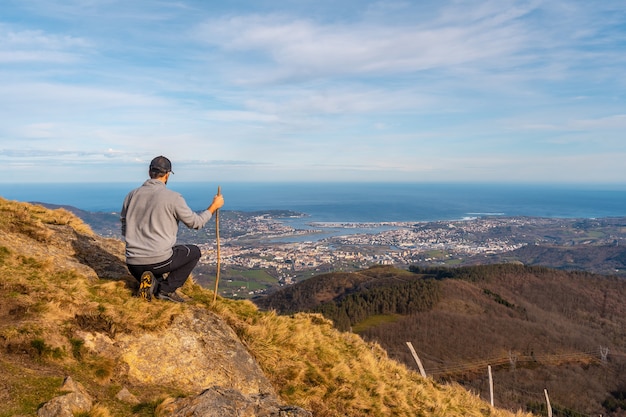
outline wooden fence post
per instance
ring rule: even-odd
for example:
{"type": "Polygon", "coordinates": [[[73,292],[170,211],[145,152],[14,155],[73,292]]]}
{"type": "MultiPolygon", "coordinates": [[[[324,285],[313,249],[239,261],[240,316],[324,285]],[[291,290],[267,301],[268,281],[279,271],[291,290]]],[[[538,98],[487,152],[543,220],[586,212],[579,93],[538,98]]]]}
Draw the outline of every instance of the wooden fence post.
{"type": "Polygon", "coordinates": [[[406,342],[407,345],[412,354],[412,355],[418,366],[420,373],[422,377],[426,378],[426,374],[422,364],[411,342],[406,342]]]}
{"type": "Polygon", "coordinates": [[[550,403],[549,397],[548,394],[547,389],[544,389],[544,392],[547,404],[548,417],[552,417],[552,409],[550,403]]]}
{"type": "Polygon", "coordinates": [[[488,366],[489,385],[490,391],[490,403],[493,408],[494,406],[494,393],[493,380],[491,367],[489,364],[488,366]]]}

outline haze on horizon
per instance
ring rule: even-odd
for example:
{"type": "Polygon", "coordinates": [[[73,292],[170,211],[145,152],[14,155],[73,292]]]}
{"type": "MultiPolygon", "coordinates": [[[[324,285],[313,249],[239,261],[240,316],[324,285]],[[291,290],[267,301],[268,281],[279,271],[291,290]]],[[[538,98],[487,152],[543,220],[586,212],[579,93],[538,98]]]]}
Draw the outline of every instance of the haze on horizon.
{"type": "Polygon", "coordinates": [[[39,182],[141,181],[151,158],[162,153],[173,161],[176,181],[310,181],[626,183],[626,11],[623,1],[548,0],[390,1],[267,1],[206,2],[199,0],[154,1],[88,0],[6,0],[0,14],[0,170],[2,183],[39,182]]]}

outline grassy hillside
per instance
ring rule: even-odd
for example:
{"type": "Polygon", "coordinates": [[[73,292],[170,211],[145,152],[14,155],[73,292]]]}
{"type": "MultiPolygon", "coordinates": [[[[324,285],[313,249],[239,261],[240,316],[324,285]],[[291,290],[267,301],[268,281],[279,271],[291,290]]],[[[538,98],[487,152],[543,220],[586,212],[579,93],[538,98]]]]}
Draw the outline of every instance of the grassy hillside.
{"type": "MultiPolygon", "coordinates": [[[[286,316],[260,311],[251,302],[222,299],[212,303],[213,294],[191,281],[182,289],[188,303],[177,304],[160,301],[144,302],[133,296],[137,284],[126,273],[123,263],[121,242],[97,236],[71,213],[0,199],[0,295],[0,384],[0,416],[33,415],[43,403],[60,394],[61,381],[68,375],[83,386],[97,401],[89,416],[159,416],[159,404],[169,402],[171,398],[199,394],[194,381],[205,373],[240,367],[240,363],[210,362],[202,365],[188,384],[160,382],[181,372],[178,368],[150,367],[144,378],[137,377],[138,360],[135,350],[122,348],[147,340],[156,352],[165,350],[171,341],[172,327],[194,329],[199,318],[214,314],[230,328],[256,360],[283,402],[309,409],[318,417],[352,416],[512,416],[511,412],[492,408],[483,400],[454,383],[442,383],[420,377],[418,373],[390,358],[379,344],[365,342],[355,334],[338,332],[322,315],[302,313],[286,316]],[[122,387],[137,396],[137,403],[131,404],[115,397],[122,387]]],[[[244,386],[247,378],[228,371],[225,375],[233,386],[244,386]]],[[[208,352],[233,350],[230,346],[210,345],[202,348],[208,352]]],[[[185,346],[197,346],[192,333],[186,332],[185,346]]],[[[189,359],[199,352],[187,351],[182,359],[189,359]]]]}
{"type": "Polygon", "coordinates": [[[504,407],[539,411],[543,404],[545,388],[551,393],[551,403],[565,415],[622,415],[619,408],[626,408],[623,398],[626,387],[626,284],[624,279],[581,272],[568,272],[516,264],[453,268],[412,268],[413,272],[387,267],[375,267],[353,274],[327,274],[310,279],[257,302],[261,305],[290,313],[299,308],[303,311],[322,311],[338,325],[352,329],[366,339],[378,343],[395,359],[415,368],[415,362],[406,345],[408,340],[416,347],[427,373],[439,381],[454,381],[489,399],[487,365],[492,366],[496,383],[496,403],[504,407]],[[414,295],[406,289],[409,282],[421,283],[422,295],[414,295]],[[408,307],[421,300],[420,308],[407,312],[408,307]]]}

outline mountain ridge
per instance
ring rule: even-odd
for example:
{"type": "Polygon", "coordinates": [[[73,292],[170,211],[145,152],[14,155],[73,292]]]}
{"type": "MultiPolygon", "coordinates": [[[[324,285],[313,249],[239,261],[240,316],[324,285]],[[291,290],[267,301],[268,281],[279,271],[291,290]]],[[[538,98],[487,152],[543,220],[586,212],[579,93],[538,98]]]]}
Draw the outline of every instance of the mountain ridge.
{"type": "Polygon", "coordinates": [[[158,300],[148,303],[134,296],[137,284],[124,268],[123,245],[119,240],[100,237],[74,215],[63,209],[51,210],[36,205],[0,200],[0,291],[0,375],[0,416],[32,415],[137,416],[193,415],[200,416],[317,416],[321,417],[348,416],[505,416],[530,414],[497,409],[455,384],[443,384],[425,378],[390,358],[378,344],[364,342],[359,336],[335,330],[332,323],[319,314],[298,313],[286,317],[260,310],[250,302],[220,298],[213,304],[213,293],[189,280],[181,290],[188,301],[181,305],[158,300]],[[74,409],[84,403],[86,408],[74,409]]]}

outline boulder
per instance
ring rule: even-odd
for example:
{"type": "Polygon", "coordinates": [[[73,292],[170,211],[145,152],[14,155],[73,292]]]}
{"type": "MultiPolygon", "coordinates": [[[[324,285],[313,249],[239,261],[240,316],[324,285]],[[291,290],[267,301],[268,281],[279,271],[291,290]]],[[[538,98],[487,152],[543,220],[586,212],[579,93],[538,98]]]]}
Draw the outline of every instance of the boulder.
{"type": "Polygon", "coordinates": [[[159,417],[277,417],[312,417],[312,412],[293,406],[280,406],[274,396],[263,394],[245,395],[236,389],[214,386],[193,397],[180,398],[173,400],[165,401],[157,408],[156,413],[159,417]]]}
{"type": "Polygon", "coordinates": [[[125,370],[131,382],[138,384],[155,384],[163,386],[183,387],[186,392],[199,392],[214,385],[231,387],[247,395],[260,392],[274,394],[274,389],[256,361],[250,354],[233,330],[225,321],[212,312],[199,308],[192,308],[186,313],[175,316],[169,327],[161,332],[136,334],[120,334],[116,336],[115,347],[125,365],[125,370]]]}
{"type": "Polygon", "coordinates": [[[72,417],[77,413],[85,413],[90,411],[93,405],[93,401],[91,397],[80,383],[77,383],[69,376],[65,379],[61,391],[70,391],[66,394],[55,397],[43,405],[37,412],[37,417],[72,417]]]}

